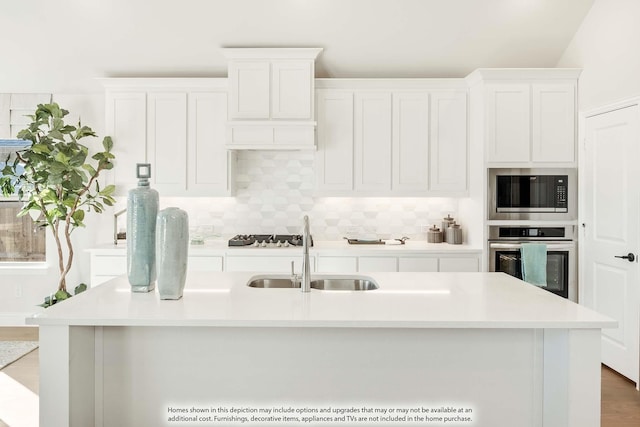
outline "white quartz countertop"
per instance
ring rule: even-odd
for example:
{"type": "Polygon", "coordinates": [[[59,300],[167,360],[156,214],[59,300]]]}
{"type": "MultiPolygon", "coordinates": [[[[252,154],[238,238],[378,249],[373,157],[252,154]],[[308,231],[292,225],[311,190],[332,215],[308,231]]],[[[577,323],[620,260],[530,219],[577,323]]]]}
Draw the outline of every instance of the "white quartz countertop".
{"type": "MultiPolygon", "coordinates": [[[[126,276],[121,276],[47,309],[34,317],[26,319],[28,324],[52,325],[158,326],[269,327],[344,327],[367,328],[604,328],[617,326],[614,320],[503,273],[381,273],[361,274],[376,280],[380,289],[365,291],[325,291],[312,289],[310,293],[303,293],[298,289],[273,289],[251,288],[245,285],[251,277],[260,273],[229,273],[189,272],[183,298],[179,300],[160,300],[157,290],[149,293],[131,293],[126,276]]],[[[317,274],[313,278],[330,276],[317,274]]]]}
{"type": "MultiPolygon", "coordinates": [[[[379,255],[388,254],[409,255],[443,253],[473,253],[478,254],[482,252],[482,248],[465,244],[429,243],[425,241],[414,241],[410,240],[403,244],[360,244],[356,245],[350,244],[345,240],[336,241],[314,241],[314,246],[309,249],[311,254],[329,254],[337,256],[379,255]]],[[[259,247],[229,247],[227,241],[210,241],[203,245],[189,245],[189,256],[226,255],[276,255],[301,254],[303,248],[299,247],[280,248],[274,247],[263,248],[259,247]]],[[[98,245],[94,248],[88,249],[89,252],[99,255],[126,255],[126,243],[121,243],[117,245],[109,244],[98,245]]]]}

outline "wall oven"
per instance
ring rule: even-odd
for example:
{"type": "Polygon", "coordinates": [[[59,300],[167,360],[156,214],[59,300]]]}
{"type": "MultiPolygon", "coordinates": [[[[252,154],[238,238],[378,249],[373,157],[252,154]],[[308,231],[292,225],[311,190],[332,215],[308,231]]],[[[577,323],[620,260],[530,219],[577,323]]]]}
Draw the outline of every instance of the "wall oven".
{"type": "Polygon", "coordinates": [[[488,205],[489,209],[488,216],[489,220],[575,220],[577,203],[577,174],[575,169],[565,168],[563,169],[489,169],[488,184],[488,205]]]}
{"type": "Polygon", "coordinates": [[[520,249],[523,243],[532,242],[547,244],[547,285],[541,288],[577,303],[576,259],[576,233],[575,226],[546,226],[489,226],[489,271],[504,272],[522,280],[522,273],[520,249]]]}

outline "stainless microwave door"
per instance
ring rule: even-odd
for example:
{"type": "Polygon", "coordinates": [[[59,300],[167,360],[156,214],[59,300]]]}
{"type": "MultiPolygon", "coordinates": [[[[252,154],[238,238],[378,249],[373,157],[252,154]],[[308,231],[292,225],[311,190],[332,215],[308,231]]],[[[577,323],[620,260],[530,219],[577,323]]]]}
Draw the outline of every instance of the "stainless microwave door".
{"type": "Polygon", "coordinates": [[[573,168],[555,168],[543,169],[537,168],[519,169],[493,168],[488,170],[488,219],[493,220],[575,220],[577,216],[577,171],[573,168]],[[551,176],[566,176],[566,194],[561,195],[565,201],[563,206],[556,206],[557,191],[555,186],[557,182],[552,182],[551,176]]]}

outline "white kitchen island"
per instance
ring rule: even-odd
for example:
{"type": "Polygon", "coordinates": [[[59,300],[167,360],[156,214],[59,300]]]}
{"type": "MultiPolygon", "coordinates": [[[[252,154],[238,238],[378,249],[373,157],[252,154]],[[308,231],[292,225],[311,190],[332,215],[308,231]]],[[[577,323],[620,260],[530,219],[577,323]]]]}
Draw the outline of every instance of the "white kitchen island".
{"type": "Polygon", "coordinates": [[[600,328],[615,327],[615,321],[502,273],[369,273],[380,289],[368,291],[335,291],[250,288],[245,285],[254,273],[190,273],[183,299],[176,301],[160,301],[157,292],[131,294],[126,278],[119,277],[50,308],[27,323],[40,325],[40,426],[224,426],[365,425],[591,427],[600,425],[600,328]]]}

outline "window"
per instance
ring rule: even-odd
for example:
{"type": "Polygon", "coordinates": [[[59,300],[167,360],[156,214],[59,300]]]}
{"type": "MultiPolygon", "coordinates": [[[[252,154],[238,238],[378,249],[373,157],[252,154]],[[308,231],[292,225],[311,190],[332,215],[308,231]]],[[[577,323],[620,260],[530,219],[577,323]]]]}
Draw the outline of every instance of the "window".
{"type": "Polygon", "coordinates": [[[18,218],[17,214],[21,209],[22,203],[13,201],[2,201],[0,204],[0,262],[45,262],[45,238],[46,232],[44,228],[38,227],[28,215],[18,218]]]}
{"type": "MultiPolygon", "coordinates": [[[[45,246],[46,230],[36,225],[29,215],[18,218],[17,214],[21,211],[22,203],[17,201],[17,197],[4,198],[0,191],[0,263],[18,263],[41,262],[46,261],[45,246]]],[[[26,145],[25,141],[15,139],[18,131],[24,128],[31,122],[27,115],[33,114],[38,104],[51,102],[51,94],[0,94],[0,172],[3,167],[8,154],[13,153],[26,145]]]]}
{"type": "MultiPolygon", "coordinates": [[[[44,229],[36,225],[29,215],[17,217],[23,204],[13,197],[5,198],[0,192],[0,262],[45,262],[45,237],[46,233],[44,229]]],[[[4,165],[8,152],[15,151],[24,145],[24,141],[8,140],[0,140],[0,172],[4,165]]]]}

